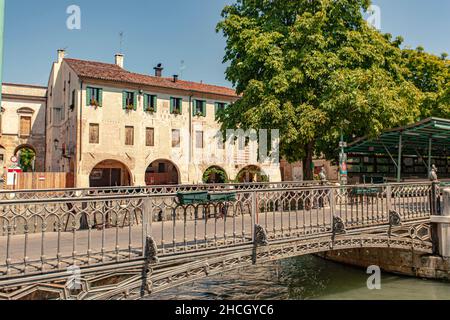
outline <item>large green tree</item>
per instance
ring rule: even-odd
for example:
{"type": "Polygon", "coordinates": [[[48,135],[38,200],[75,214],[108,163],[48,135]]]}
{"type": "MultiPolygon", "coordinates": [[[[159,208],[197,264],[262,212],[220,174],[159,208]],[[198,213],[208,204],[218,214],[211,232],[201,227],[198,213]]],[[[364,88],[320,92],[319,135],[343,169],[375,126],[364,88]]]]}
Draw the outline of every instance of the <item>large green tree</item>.
{"type": "Polygon", "coordinates": [[[223,129],[231,128],[280,129],[281,140],[280,147],[281,155],[291,162],[303,160],[304,179],[312,179],[311,163],[314,155],[324,155],[330,158],[335,156],[341,127],[347,137],[379,134],[383,129],[416,121],[420,114],[418,106],[422,98],[420,91],[404,77],[408,71],[402,59],[402,53],[397,40],[392,41],[389,35],[383,35],[369,26],[363,18],[362,12],[370,5],[370,0],[237,0],[236,4],[225,7],[222,13],[223,19],[217,26],[217,31],[223,33],[227,41],[224,62],[230,63],[225,75],[234,85],[242,98],[219,116],[223,129]]]}
{"type": "Polygon", "coordinates": [[[447,58],[447,54],[443,54],[439,57],[432,54],[426,53],[422,47],[419,47],[415,50],[407,49],[403,50],[403,56],[405,60],[408,71],[406,78],[414,84],[423,94],[423,99],[420,107],[422,119],[430,116],[437,117],[450,118],[450,101],[449,97],[450,79],[450,62],[447,58]]]}

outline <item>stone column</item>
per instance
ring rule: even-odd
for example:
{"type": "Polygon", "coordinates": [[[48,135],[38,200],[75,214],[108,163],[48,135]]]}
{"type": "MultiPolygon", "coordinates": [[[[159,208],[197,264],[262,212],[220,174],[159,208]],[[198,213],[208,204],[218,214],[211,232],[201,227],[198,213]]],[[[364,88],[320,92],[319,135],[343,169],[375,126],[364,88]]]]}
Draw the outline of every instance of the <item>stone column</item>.
{"type": "Polygon", "coordinates": [[[447,188],[442,191],[443,195],[443,205],[441,210],[442,214],[441,216],[431,216],[431,222],[437,224],[437,228],[439,244],[439,254],[445,258],[450,257],[450,188],[447,188]]]}

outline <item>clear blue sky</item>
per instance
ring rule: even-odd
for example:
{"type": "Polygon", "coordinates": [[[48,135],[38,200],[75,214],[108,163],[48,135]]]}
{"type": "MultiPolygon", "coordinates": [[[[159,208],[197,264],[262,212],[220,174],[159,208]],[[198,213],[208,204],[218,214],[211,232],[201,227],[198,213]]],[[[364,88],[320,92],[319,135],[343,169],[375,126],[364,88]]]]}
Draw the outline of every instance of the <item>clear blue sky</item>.
{"type": "MultiPolygon", "coordinates": [[[[230,86],[224,75],[225,67],[222,63],[224,53],[225,41],[220,34],[216,34],[215,27],[220,18],[221,9],[232,0],[72,0],[6,0],[5,53],[4,82],[26,83],[46,85],[52,63],[56,58],[56,49],[66,47],[70,57],[108,62],[113,62],[113,55],[119,51],[119,32],[124,31],[123,52],[125,56],[125,67],[131,71],[148,74],[153,72],[153,67],[159,62],[163,63],[166,75],[179,74],[182,60],[184,59],[186,68],[183,72],[183,79],[230,86]],[[82,14],[82,30],[70,30],[66,29],[67,7],[73,4],[80,6],[82,14]]],[[[423,45],[427,51],[437,54],[450,51],[450,0],[374,0],[373,3],[381,7],[382,31],[404,36],[406,45],[413,47],[423,45]]]]}

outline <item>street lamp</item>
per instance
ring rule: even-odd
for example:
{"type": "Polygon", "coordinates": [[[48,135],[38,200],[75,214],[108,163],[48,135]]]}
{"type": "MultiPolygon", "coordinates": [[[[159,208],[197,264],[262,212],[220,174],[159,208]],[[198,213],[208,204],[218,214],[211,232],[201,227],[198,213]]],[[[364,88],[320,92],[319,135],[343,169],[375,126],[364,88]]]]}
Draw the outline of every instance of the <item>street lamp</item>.
{"type": "Polygon", "coordinates": [[[2,85],[3,77],[2,79],[3,71],[3,53],[4,23],[5,2],[5,0],[0,0],[0,107],[1,109],[2,95],[2,85]]]}
{"type": "Polygon", "coordinates": [[[340,149],[339,162],[339,176],[340,184],[342,185],[346,185],[347,181],[348,171],[346,161],[347,163],[347,156],[345,153],[345,148],[347,147],[347,143],[344,140],[344,132],[342,127],[347,126],[351,123],[347,120],[343,120],[340,130],[340,141],[339,145],[340,149]]]}

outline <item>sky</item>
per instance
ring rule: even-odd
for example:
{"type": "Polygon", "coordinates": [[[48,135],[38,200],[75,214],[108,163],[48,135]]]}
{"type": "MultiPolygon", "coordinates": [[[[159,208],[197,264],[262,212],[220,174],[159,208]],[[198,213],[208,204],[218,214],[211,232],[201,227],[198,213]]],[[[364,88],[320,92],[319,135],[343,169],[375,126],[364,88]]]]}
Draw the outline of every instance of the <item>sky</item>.
{"type": "MultiPolygon", "coordinates": [[[[221,18],[220,14],[225,4],[232,4],[233,0],[37,0],[6,0],[4,52],[4,82],[47,85],[52,62],[56,60],[57,49],[65,48],[70,58],[82,59],[114,63],[114,54],[120,51],[125,55],[125,68],[130,71],[147,74],[153,74],[153,67],[160,62],[165,67],[164,76],[179,74],[183,80],[198,81],[218,85],[231,86],[224,74],[226,67],[222,62],[224,54],[225,40],[221,33],[216,33],[215,28],[221,18]],[[65,24],[70,15],[66,12],[69,5],[78,5],[81,10],[81,30],[69,30],[65,24]],[[123,32],[123,43],[121,47],[119,32],[123,32]]],[[[414,48],[421,45],[429,52],[439,55],[443,52],[450,52],[450,0],[373,0],[374,4],[381,8],[381,32],[390,32],[394,36],[401,35],[405,40],[404,44],[414,48]]]]}

